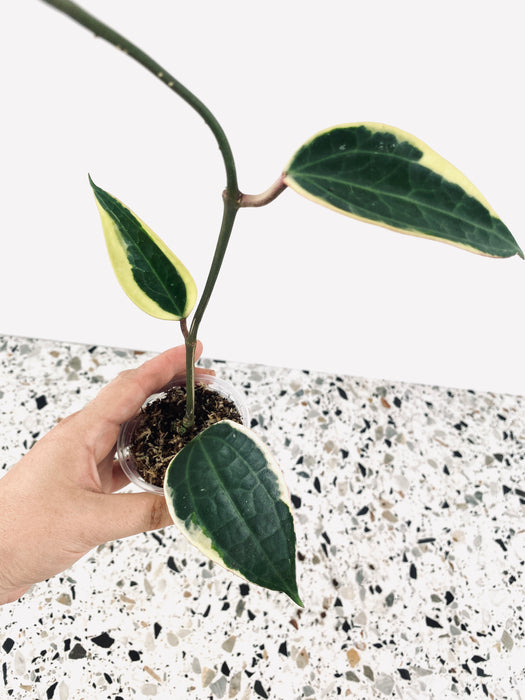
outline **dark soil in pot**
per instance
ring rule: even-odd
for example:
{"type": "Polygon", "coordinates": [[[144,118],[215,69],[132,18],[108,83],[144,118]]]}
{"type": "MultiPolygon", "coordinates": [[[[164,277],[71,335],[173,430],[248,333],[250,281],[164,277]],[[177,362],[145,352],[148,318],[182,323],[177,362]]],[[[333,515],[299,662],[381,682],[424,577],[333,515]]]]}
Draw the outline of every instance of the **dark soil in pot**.
{"type": "Polygon", "coordinates": [[[197,384],[195,388],[195,425],[181,436],[173,426],[182,423],[186,407],[186,387],[176,386],[169,389],[165,397],[153,401],[141,409],[141,420],[134,431],[130,447],[140,476],[146,481],[162,488],[165,472],[172,458],[192,439],[209,426],[225,418],[242,424],[240,413],[232,401],[202,384],[197,384]]]}

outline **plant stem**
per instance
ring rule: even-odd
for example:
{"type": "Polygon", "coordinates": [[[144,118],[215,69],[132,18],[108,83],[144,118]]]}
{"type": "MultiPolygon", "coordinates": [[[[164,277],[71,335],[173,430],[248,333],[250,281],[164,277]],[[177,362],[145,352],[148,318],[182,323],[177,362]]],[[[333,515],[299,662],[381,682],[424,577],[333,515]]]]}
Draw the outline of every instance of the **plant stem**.
{"type": "Polygon", "coordinates": [[[284,182],[283,175],[281,175],[266,191],[258,195],[240,194],[238,206],[242,208],[247,207],[259,207],[264,206],[270,203],[280,195],[285,190],[287,186],[284,182]]]}
{"type": "Polygon", "coordinates": [[[181,325],[186,347],[186,369],[187,399],[184,426],[189,428],[194,422],[195,373],[194,366],[198,327],[216,281],[229,240],[240,198],[235,163],[229,142],[221,126],[209,109],[189,90],[159,64],[130,41],[70,0],[41,0],[47,4],[62,12],[81,25],[91,31],[128,55],[153,74],[193,108],[203,119],[214,135],[222,155],[226,172],[226,183],[223,219],[214,257],[204,290],[188,334],[185,320],[181,325]]]}
{"type": "Polygon", "coordinates": [[[230,145],[222,128],[210,110],[189,90],[159,64],[134,44],[114,30],[70,0],[41,0],[47,4],[62,12],[81,25],[90,30],[97,36],[105,40],[131,57],[165,84],[195,110],[204,120],[214,135],[222,154],[225,166],[227,178],[227,190],[231,193],[238,193],[236,170],[230,145]]]}
{"type": "Polygon", "coordinates": [[[286,187],[282,176],[265,192],[259,195],[246,195],[239,192],[235,163],[229,142],[221,126],[209,109],[189,90],[159,64],[130,41],[70,0],[42,0],[125,53],[135,60],[178,95],[198,113],[213,133],[222,155],[226,173],[226,188],[223,194],[223,217],[214,255],[202,295],[193,317],[189,332],[187,328],[186,319],[181,319],[181,329],[185,339],[186,353],[186,382],[187,388],[186,413],[183,422],[183,428],[191,427],[194,422],[195,392],[195,351],[199,326],[213,290],[222,264],[237,212],[240,207],[256,207],[271,203],[286,187]]]}
{"type": "Polygon", "coordinates": [[[212,293],[223,261],[238,209],[238,196],[234,199],[230,198],[225,191],[223,199],[223,216],[219,235],[214,255],[202,295],[195,311],[186,341],[186,413],[182,423],[186,427],[192,427],[194,420],[195,384],[194,377],[195,351],[198,329],[212,293]]]}

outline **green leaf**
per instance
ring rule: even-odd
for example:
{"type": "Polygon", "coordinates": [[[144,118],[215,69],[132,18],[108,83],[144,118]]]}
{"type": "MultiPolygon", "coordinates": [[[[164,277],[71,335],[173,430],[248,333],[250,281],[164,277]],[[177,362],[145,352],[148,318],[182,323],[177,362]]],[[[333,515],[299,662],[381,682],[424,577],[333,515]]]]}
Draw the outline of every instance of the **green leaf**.
{"type": "Polygon", "coordinates": [[[288,492],[280,470],[263,444],[249,429],[226,419],[210,426],[184,447],[174,458],[166,471],[164,489],[170,513],[175,523],[192,544],[207,556],[227,569],[260,586],[284,592],[296,603],[302,606],[297,589],[295,570],[295,532],[288,492]]]}
{"type": "Polygon", "coordinates": [[[495,257],[507,257],[517,254],[523,258],[523,253],[512,235],[477,189],[461,172],[415,137],[394,127],[372,123],[359,123],[337,126],[315,135],[296,152],[284,172],[284,182],[304,196],[349,216],[409,234],[439,240],[477,253],[495,257]]]}
{"type": "Polygon", "coordinates": [[[111,262],[118,281],[127,295],[140,309],[157,318],[175,320],[187,317],[195,304],[197,292],[193,279],[187,269],[156,234],[129,209],[121,202],[94,184],[90,176],[89,180],[94,192],[97,206],[100,214],[107,247],[111,262]]]}

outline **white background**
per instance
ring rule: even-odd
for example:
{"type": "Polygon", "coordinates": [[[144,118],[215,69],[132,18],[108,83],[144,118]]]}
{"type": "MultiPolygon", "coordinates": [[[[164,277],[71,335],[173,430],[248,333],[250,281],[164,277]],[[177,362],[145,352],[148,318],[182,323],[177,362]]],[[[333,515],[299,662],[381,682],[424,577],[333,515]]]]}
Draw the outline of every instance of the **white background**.
{"type": "MultiPolygon", "coordinates": [[[[464,172],[484,194],[524,249],[524,139],[522,2],[408,2],[316,2],[223,0],[176,1],[86,0],[83,6],[130,38],[203,99],[222,123],[236,156],[241,190],[255,194],[269,187],[296,149],[315,132],[338,123],[368,120],[395,125],[418,136],[464,172]]],[[[202,289],[218,231],[224,173],[218,150],[204,123],[178,98],[137,64],[39,0],[3,0],[0,10],[1,139],[0,332],[158,351],[180,342],[178,325],[145,316],[128,301],[113,277],[87,176],[124,201],[149,224],[185,263],[202,289]]],[[[220,280],[200,330],[208,357],[332,371],[354,375],[525,394],[523,303],[525,296],[525,263],[519,259],[492,260],[443,245],[366,225],[317,206],[288,190],[266,209],[240,211],[220,280]]]]}

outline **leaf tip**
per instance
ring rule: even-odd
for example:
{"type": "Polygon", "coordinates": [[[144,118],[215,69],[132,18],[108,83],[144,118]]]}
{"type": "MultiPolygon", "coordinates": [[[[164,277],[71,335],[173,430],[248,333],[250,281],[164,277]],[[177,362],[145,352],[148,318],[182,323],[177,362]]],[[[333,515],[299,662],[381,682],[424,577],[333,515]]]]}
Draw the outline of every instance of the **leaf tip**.
{"type": "Polygon", "coordinates": [[[98,195],[101,191],[101,190],[96,184],[93,180],[90,173],[88,173],[88,180],[96,200],[99,201],[99,197],[98,195]]]}
{"type": "Polygon", "coordinates": [[[298,592],[297,587],[295,587],[294,590],[286,591],[285,592],[292,601],[297,605],[302,608],[305,608],[304,604],[301,599],[298,592]]]}

